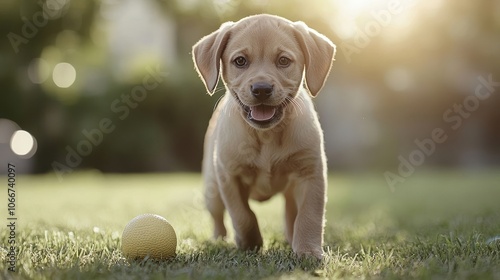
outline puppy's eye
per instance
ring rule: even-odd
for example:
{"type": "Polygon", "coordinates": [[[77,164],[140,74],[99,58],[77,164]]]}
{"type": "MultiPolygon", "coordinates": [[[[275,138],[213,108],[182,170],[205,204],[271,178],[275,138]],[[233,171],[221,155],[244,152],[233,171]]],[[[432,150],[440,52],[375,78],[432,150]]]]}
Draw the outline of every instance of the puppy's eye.
{"type": "Polygon", "coordinates": [[[291,60],[288,58],[283,56],[278,59],[278,63],[277,63],[279,67],[287,67],[291,64],[291,60]]]}
{"type": "Polygon", "coordinates": [[[243,67],[247,65],[247,60],[242,56],[240,56],[235,59],[234,59],[233,63],[238,67],[243,67]]]}

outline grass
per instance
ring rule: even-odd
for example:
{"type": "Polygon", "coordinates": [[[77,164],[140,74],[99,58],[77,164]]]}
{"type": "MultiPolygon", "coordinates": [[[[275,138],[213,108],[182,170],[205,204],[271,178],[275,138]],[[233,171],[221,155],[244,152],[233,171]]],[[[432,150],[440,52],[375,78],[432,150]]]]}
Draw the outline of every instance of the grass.
{"type": "MultiPolygon", "coordinates": [[[[252,204],[259,220],[265,242],[263,251],[257,252],[243,252],[236,250],[233,241],[211,241],[211,221],[203,206],[201,179],[198,174],[148,175],[104,175],[97,173],[82,173],[70,176],[60,183],[52,175],[38,176],[19,176],[17,182],[17,231],[18,255],[16,272],[8,272],[7,253],[8,229],[0,230],[0,279],[161,279],[168,278],[191,279],[259,279],[350,278],[385,279],[500,279],[500,241],[486,242],[491,238],[500,236],[500,174],[496,172],[465,173],[464,172],[421,172],[413,176],[393,192],[389,190],[381,174],[335,174],[330,176],[325,241],[326,258],[320,263],[295,257],[283,236],[283,200],[277,196],[269,202],[252,204]],[[177,258],[168,261],[144,260],[140,262],[127,262],[120,250],[121,231],[129,220],[142,213],[155,213],[167,218],[176,230],[178,238],[177,258]]],[[[3,220],[7,221],[7,203],[2,203],[3,220]]],[[[0,199],[6,201],[6,187],[0,199]]]]}

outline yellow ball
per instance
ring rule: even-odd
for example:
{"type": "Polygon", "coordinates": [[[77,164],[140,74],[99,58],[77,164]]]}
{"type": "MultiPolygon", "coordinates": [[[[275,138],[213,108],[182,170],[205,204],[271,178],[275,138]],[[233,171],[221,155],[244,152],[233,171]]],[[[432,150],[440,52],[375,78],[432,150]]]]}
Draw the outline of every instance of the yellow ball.
{"type": "Polygon", "coordinates": [[[159,259],[161,260],[173,257],[175,256],[177,241],[176,235],[174,229],[166,219],[158,215],[152,214],[143,214],[132,219],[126,226],[122,234],[122,251],[125,256],[130,259],[142,259],[148,256],[153,259],[159,259]]]}

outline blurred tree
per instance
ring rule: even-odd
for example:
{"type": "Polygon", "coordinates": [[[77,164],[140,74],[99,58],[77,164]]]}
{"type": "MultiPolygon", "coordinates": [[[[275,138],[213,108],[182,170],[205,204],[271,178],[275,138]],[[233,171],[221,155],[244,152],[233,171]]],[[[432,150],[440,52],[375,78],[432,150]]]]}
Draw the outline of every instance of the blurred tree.
{"type": "Polygon", "coordinates": [[[463,120],[464,125],[459,129],[451,129],[443,114],[473,94],[479,82],[478,77],[491,75],[494,81],[500,80],[499,45],[500,18],[496,12],[500,7],[499,1],[480,2],[466,1],[426,3],[417,3],[399,13],[388,14],[389,1],[364,2],[359,0],[348,3],[337,1],[200,0],[190,1],[111,1],[42,0],[38,1],[0,1],[0,82],[1,88],[0,117],[12,120],[36,137],[39,149],[35,157],[35,172],[51,172],[55,162],[67,165],[69,151],[79,149],[85,153],[72,169],[93,168],[108,172],[130,172],[200,170],[203,136],[214,105],[223,91],[222,86],[214,97],[209,97],[195,72],[191,59],[191,46],[203,36],[214,31],[226,20],[236,21],[245,16],[258,13],[277,14],[295,21],[300,20],[329,37],[337,46],[337,56],[327,87],[316,101],[325,132],[330,164],[338,168],[387,168],[398,164],[398,155],[406,155],[415,148],[415,140],[425,138],[437,127],[445,128],[449,139],[435,155],[427,159],[425,163],[449,166],[463,165],[468,151],[480,151],[479,164],[500,164],[499,96],[497,87],[488,99],[480,102],[480,107],[463,120]],[[88,154],[84,149],[88,133],[97,130],[104,119],[109,119],[114,128],[112,132],[102,132],[88,154]],[[142,93],[138,92],[148,75],[157,75],[158,84],[142,93]],[[68,63],[62,72],[54,71],[58,63],[68,63]],[[69,83],[68,87],[60,86],[60,81],[69,83]],[[72,68],[76,76],[71,80],[72,68]]]}

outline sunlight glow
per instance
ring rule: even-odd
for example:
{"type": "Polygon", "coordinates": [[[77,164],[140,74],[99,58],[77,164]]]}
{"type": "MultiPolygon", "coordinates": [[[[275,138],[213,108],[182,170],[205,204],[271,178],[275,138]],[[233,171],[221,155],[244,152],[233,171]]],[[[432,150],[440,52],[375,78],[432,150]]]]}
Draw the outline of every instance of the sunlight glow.
{"type": "Polygon", "coordinates": [[[347,13],[348,17],[356,18],[367,11],[370,11],[378,9],[385,8],[385,7],[389,1],[383,0],[352,0],[348,1],[343,1],[342,4],[343,13],[347,13]]]}
{"type": "Polygon", "coordinates": [[[337,34],[342,38],[349,39],[360,35],[360,33],[370,33],[378,35],[382,33],[385,28],[408,22],[401,19],[410,18],[414,14],[415,0],[353,0],[349,1],[337,2],[337,6],[339,10],[339,17],[332,26],[337,34]]]}

